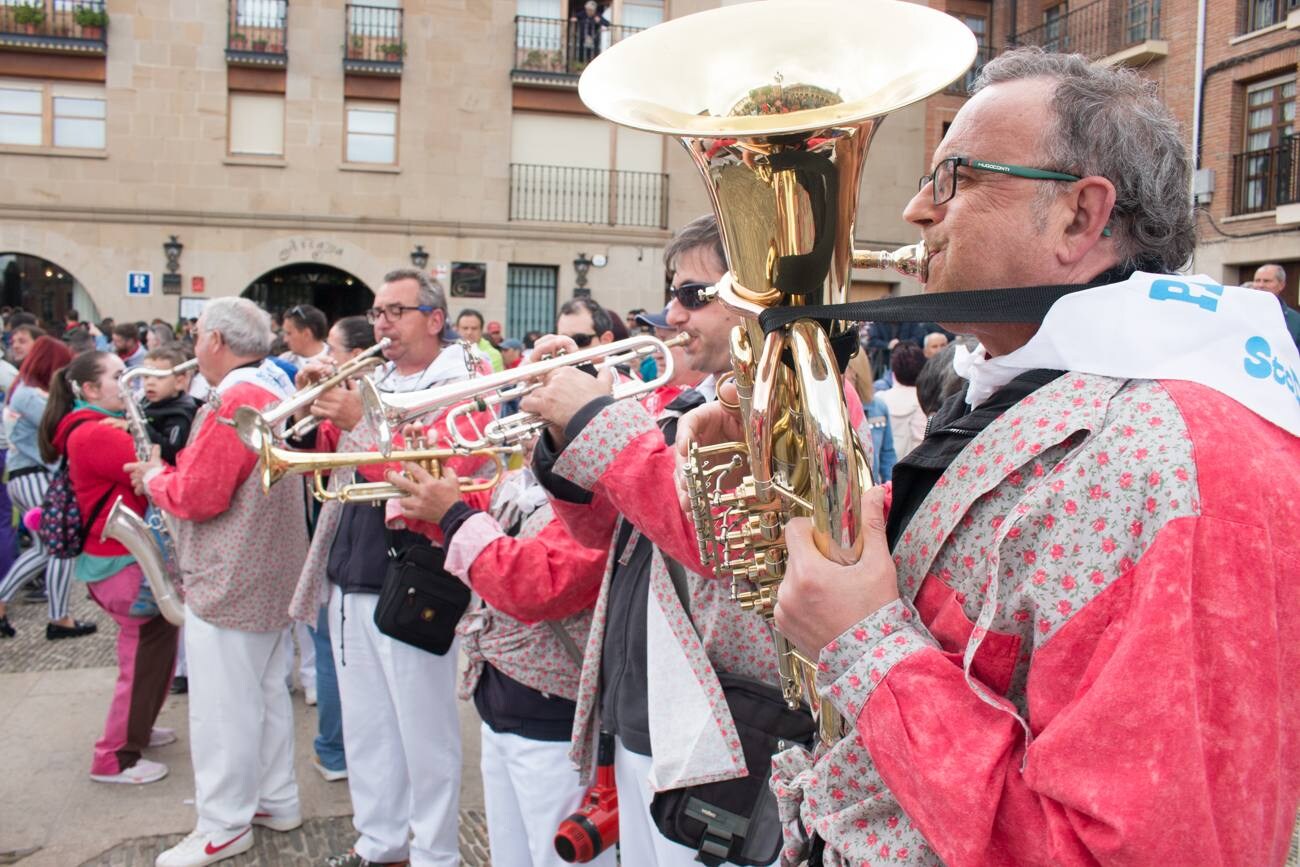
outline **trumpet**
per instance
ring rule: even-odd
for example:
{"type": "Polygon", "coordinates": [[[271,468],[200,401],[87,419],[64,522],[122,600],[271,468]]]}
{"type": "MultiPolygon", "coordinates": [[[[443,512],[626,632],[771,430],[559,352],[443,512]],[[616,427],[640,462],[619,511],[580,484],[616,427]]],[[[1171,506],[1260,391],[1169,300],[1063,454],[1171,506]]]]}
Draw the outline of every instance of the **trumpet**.
{"type": "MultiPolygon", "coordinates": [[[[337,368],[334,373],[299,391],[267,410],[261,412],[251,407],[241,407],[236,410],[232,422],[241,441],[253,451],[262,451],[263,443],[277,439],[275,432],[279,426],[297,412],[309,406],[326,391],[355,376],[368,372],[383,362],[378,356],[391,344],[390,338],[385,338],[337,368]]],[[[308,416],[286,430],[280,439],[302,436],[315,429],[320,420],[316,417],[308,416]]]]}
{"type": "Polygon", "coordinates": [[[507,471],[506,460],[519,450],[515,448],[489,448],[470,451],[452,448],[430,448],[423,441],[414,440],[410,449],[395,451],[386,456],[378,452],[324,453],[300,452],[275,446],[269,438],[264,438],[261,445],[260,480],[264,491],[268,492],[275,483],[289,475],[313,474],[312,494],[319,502],[338,501],[344,503],[376,503],[401,497],[405,494],[393,484],[385,482],[352,483],[331,491],[328,487],[328,473],[334,469],[365,466],[394,462],[417,463],[435,477],[441,475],[441,463],[455,457],[487,457],[494,461],[494,474],[486,479],[461,479],[460,489],[462,493],[489,490],[499,483],[507,471]]]}
{"type": "Polygon", "coordinates": [[[460,404],[448,414],[448,430],[462,448],[479,449],[517,444],[548,424],[535,414],[521,413],[495,420],[472,438],[459,432],[454,422],[469,413],[484,410],[523,396],[539,387],[541,378],[559,368],[591,364],[597,371],[623,364],[634,364],[649,355],[658,353],[664,357],[663,369],[657,377],[644,381],[635,379],[614,385],[612,395],[616,401],[646,394],[666,384],[673,376],[673,362],[670,349],[688,342],[690,335],[680,334],[663,341],[651,335],[639,335],[615,342],[551,356],[502,372],[407,393],[381,393],[370,382],[361,383],[361,395],[367,418],[376,429],[381,447],[390,442],[392,430],[434,411],[460,404]]]}

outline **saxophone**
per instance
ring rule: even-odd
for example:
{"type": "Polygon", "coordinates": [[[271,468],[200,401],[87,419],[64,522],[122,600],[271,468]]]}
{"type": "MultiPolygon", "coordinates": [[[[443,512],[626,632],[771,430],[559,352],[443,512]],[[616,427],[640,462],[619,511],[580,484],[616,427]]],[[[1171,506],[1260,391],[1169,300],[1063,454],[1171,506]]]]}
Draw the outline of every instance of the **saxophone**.
{"type": "MultiPolygon", "coordinates": [[[[155,508],[148,519],[137,514],[118,497],[111,508],[101,538],[111,538],[122,544],[138,562],[152,591],[161,614],[170,623],[180,627],[184,622],[184,607],[175,577],[178,561],[176,546],[167,518],[161,510],[155,508]]],[[[146,419],[134,392],[135,381],[146,377],[178,374],[197,368],[197,360],[192,359],[170,369],[135,368],[124,371],[119,378],[129,431],[134,442],[137,459],[147,461],[152,454],[153,444],[148,436],[146,419]]]]}

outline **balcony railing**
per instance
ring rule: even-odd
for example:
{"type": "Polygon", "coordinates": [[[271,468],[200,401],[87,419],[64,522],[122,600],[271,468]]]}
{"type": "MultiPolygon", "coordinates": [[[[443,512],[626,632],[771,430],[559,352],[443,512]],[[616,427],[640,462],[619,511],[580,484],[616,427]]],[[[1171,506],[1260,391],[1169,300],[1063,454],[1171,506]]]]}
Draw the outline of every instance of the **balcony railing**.
{"type": "Polygon", "coordinates": [[[104,0],[5,0],[0,0],[0,47],[63,53],[92,54],[104,54],[106,49],[106,35],[108,20],[104,0]]]}
{"type": "Polygon", "coordinates": [[[1300,0],[1242,0],[1242,10],[1241,21],[1242,33],[1247,33],[1281,23],[1286,20],[1290,12],[1300,8],[1300,0]]]}
{"type": "Polygon", "coordinates": [[[516,51],[514,67],[515,73],[530,73],[566,77],[579,76],[590,61],[609,46],[643,29],[618,25],[594,29],[585,28],[581,21],[523,16],[516,16],[516,51]]]}
{"type": "Polygon", "coordinates": [[[622,171],[543,165],[511,164],[510,220],[560,222],[662,228],[667,228],[667,175],[661,173],[622,171]]]}
{"type": "Polygon", "coordinates": [[[403,37],[403,10],[399,8],[371,6],[358,4],[346,4],[346,45],[344,59],[344,69],[350,72],[384,75],[400,75],[406,47],[403,37]]]}
{"type": "Polygon", "coordinates": [[[1094,0],[1042,25],[1014,35],[1011,41],[1014,46],[1038,46],[1049,52],[1076,53],[1095,59],[1109,56],[1147,41],[1160,39],[1160,0],[1094,0]]]}
{"type": "Polygon", "coordinates": [[[228,41],[226,54],[228,63],[240,65],[282,67],[287,65],[287,0],[229,0],[228,15],[228,41]]]}
{"type": "Polygon", "coordinates": [[[1282,144],[1276,147],[1237,154],[1232,156],[1233,186],[1232,215],[1242,215],[1271,211],[1280,205],[1292,204],[1300,201],[1300,136],[1293,135],[1284,138],[1282,144]]]}
{"type": "Polygon", "coordinates": [[[953,82],[945,89],[945,93],[952,95],[967,96],[980,72],[993,56],[993,49],[986,45],[980,45],[977,50],[977,55],[970,69],[959,79],[953,82]]]}

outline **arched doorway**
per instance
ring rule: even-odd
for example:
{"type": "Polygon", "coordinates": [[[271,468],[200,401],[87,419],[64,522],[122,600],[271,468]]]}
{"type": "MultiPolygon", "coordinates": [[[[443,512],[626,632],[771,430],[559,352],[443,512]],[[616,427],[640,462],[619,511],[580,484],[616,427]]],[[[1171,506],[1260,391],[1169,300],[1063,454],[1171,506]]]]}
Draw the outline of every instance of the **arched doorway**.
{"type": "Polygon", "coordinates": [[[98,308],[81,282],[55,262],[23,253],[5,252],[0,254],[0,306],[19,307],[37,316],[56,336],[62,333],[66,315],[70,310],[76,309],[82,322],[97,322],[100,318],[98,308]]]}
{"type": "Polygon", "coordinates": [[[272,313],[282,313],[300,304],[310,304],[322,310],[331,322],[343,317],[363,313],[372,305],[373,293],[360,279],[340,269],[316,263],[296,263],[277,268],[264,274],[251,283],[242,294],[272,313]]]}

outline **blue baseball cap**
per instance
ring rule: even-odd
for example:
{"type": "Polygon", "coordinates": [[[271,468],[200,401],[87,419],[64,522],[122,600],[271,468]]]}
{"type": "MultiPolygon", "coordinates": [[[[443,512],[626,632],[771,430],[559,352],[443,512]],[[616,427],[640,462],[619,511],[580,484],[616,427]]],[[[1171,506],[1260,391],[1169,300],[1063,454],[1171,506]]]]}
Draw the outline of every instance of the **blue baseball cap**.
{"type": "Polygon", "coordinates": [[[674,327],[668,323],[667,316],[669,307],[665,306],[663,310],[657,313],[642,312],[637,315],[636,320],[640,323],[658,329],[670,330],[674,327]]]}

